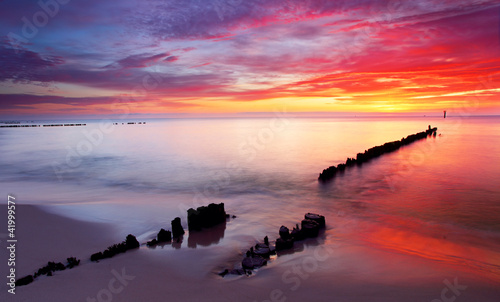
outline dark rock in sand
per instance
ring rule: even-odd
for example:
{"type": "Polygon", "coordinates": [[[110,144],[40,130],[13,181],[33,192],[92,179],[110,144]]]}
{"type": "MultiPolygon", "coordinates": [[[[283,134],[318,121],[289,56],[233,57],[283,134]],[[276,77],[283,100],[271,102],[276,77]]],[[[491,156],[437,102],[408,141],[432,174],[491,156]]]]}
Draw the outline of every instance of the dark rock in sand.
{"type": "Polygon", "coordinates": [[[318,223],[321,228],[325,227],[325,217],[321,215],[312,213],[308,213],[306,214],[305,215],[305,219],[313,220],[314,221],[318,223]]]}
{"type": "Polygon", "coordinates": [[[139,242],[137,241],[136,237],[131,234],[130,234],[128,235],[127,235],[125,243],[126,250],[137,248],[141,247],[140,246],[139,242]]]}
{"type": "Polygon", "coordinates": [[[103,259],[103,253],[101,252],[96,253],[92,254],[90,259],[92,260],[90,261],[97,261],[103,259]]]}
{"type": "Polygon", "coordinates": [[[155,247],[158,243],[159,242],[155,239],[151,239],[153,240],[147,242],[146,245],[149,247],[155,247]]]}
{"type": "Polygon", "coordinates": [[[264,244],[257,244],[254,249],[253,252],[254,255],[260,256],[264,258],[269,258],[271,254],[272,253],[270,247],[264,244]]]}
{"type": "Polygon", "coordinates": [[[181,220],[180,217],[176,217],[171,223],[172,227],[172,234],[173,238],[177,238],[183,235],[184,235],[185,232],[181,224],[181,220]]]}
{"type": "Polygon", "coordinates": [[[228,272],[233,275],[246,275],[247,273],[248,272],[243,269],[234,269],[228,272]]]}
{"type": "Polygon", "coordinates": [[[160,242],[171,242],[172,238],[172,233],[169,231],[167,231],[162,228],[157,235],[157,241],[160,242]]]}
{"type": "Polygon", "coordinates": [[[207,206],[198,207],[196,210],[192,208],[188,210],[188,230],[195,230],[199,231],[203,228],[208,228],[227,221],[225,219],[230,217],[225,211],[224,207],[224,203],[216,204],[212,203],[207,206]]]}
{"type": "Polygon", "coordinates": [[[17,286],[21,286],[29,284],[33,282],[34,280],[33,276],[31,275],[27,275],[29,276],[26,276],[17,280],[16,280],[15,284],[16,288],[17,286]]]}
{"type": "Polygon", "coordinates": [[[59,263],[52,262],[48,262],[47,265],[39,269],[38,270],[34,275],[34,279],[35,278],[41,275],[48,275],[46,276],[52,275],[52,272],[65,270],[66,268],[67,267],[63,264],[59,262],[59,263]]]}
{"type": "Polygon", "coordinates": [[[299,241],[305,239],[305,237],[302,231],[297,224],[296,227],[294,227],[291,233],[291,237],[296,241],[299,241]]]}
{"type": "Polygon", "coordinates": [[[79,265],[80,261],[81,260],[74,258],[76,257],[69,257],[71,258],[67,258],[67,260],[68,264],[66,266],[67,268],[72,269],[74,267],[79,265]]]}
{"type": "Polygon", "coordinates": [[[250,273],[245,270],[246,269],[239,268],[241,269],[231,269],[233,270],[226,269],[218,274],[219,275],[223,277],[224,277],[229,274],[230,275],[246,275],[250,273]]]}
{"type": "Polygon", "coordinates": [[[172,240],[172,234],[170,231],[166,231],[166,230],[162,228],[157,235],[157,237],[146,243],[148,247],[155,247],[157,244],[162,243],[171,242],[172,240]]]}
{"type": "Polygon", "coordinates": [[[135,236],[129,234],[124,242],[119,243],[108,247],[105,251],[92,254],[91,257],[91,261],[96,261],[107,258],[111,258],[117,254],[126,252],[128,250],[138,248],[140,245],[135,236]]]}
{"type": "Polygon", "coordinates": [[[254,269],[259,268],[267,264],[267,261],[263,258],[259,256],[254,256],[250,257],[245,257],[242,261],[242,267],[245,269],[253,270],[254,269]]]}
{"type": "Polygon", "coordinates": [[[276,241],[276,249],[277,251],[289,249],[293,248],[293,243],[294,243],[293,239],[288,239],[278,238],[276,241]]]}
{"type": "Polygon", "coordinates": [[[288,228],[285,226],[281,226],[279,230],[280,239],[281,238],[285,240],[289,238],[290,237],[290,233],[288,228]]]}
{"type": "Polygon", "coordinates": [[[302,229],[301,230],[305,238],[314,238],[318,236],[320,228],[320,225],[315,221],[307,219],[303,219],[305,220],[302,220],[301,225],[302,229]]]}

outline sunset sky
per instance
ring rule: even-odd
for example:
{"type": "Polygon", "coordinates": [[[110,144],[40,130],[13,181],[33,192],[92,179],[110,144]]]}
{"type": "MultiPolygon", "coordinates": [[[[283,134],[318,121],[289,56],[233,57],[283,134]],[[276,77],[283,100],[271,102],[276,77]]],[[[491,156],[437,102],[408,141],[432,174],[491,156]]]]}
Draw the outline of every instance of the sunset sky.
{"type": "Polygon", "coordinates": [[[33,118],[119,116],[125,112],[143,117],[252,115],[286,109],[291,112],[346,114],[356,113],[365,114],[442,114],[443,109],[452,113],[500,114],[500,1],[476,0],[373,1],[353,0],[346,1],[306,0],[129,0],[115,1],[77,0],[42,0],[46,5],[24,0],[0,0],[0,119],[33,118]]]}

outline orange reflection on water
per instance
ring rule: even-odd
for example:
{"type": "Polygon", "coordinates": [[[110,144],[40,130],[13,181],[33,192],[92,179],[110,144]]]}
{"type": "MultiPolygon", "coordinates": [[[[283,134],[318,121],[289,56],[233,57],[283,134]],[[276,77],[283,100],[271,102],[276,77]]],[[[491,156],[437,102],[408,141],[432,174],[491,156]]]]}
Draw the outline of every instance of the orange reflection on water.
{"type": "Polygon", "coordinates": [[[374,224],[370,226],[369,230],[365,230],[359,237],[371,246],[375,248],[393,251],[407,255],[421,257],[430,260],[459,267],[464,270],[469,272],[473,272],[482,276],[496,281],[500,281],[500,251],[498,244],[486,238],[479,239],[471,235],[461,232],[459,234],[446,227],[435,225],[430,226],[405,219],[390,217],[381,224],[374,224]]]}

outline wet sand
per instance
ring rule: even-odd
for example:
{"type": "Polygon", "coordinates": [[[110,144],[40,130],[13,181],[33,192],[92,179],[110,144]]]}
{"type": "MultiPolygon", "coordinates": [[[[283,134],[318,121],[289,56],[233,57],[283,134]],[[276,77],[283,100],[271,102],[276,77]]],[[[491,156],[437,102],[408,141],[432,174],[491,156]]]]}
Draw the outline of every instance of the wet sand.
{"type": "MultiPolygon", "coordinates": [[[[232,248],[219,244],[187,249],[188,233],[182,248],[176,249],[169,245],[152,249],[144,247],[95,263],[89,261],[90,255],[124,239],[125,235],[134,231],[119,229],[112,225],[79,221],[46,212],[43,207],[23,205],[18,207],[17,218],[17,231],[18,243],[16,252],[18,277],[30,274],[50,261],[64,262],[67,257],[73,256],[82,260],[79,266],[74,269],[56,272],[52,277],[41,276],[31,284],[17,288],[15,296],[7,293],[5,282],[0,293],[1,301],[267,301],[440,301],[443,291],[445,298],[457,297],[456,301],[497,301],[500,296],[500,287],[498,282],[481,274],[475,274],[473,269],[429,259],[347,242],[336,232],[334,219],[327,217],[327,232],[318,240],[307,241],[302,251],[279,257],[251,277],[232,277],[223,279],[216,275],[217,271],[238,261],[252,239],[240,234],[231,234],[236,238],[246,238],[232,248]],[[447,285],[455,282],[456,277],[459,296],[451,290],[446,290],[447,285]]],[[[6,233],[1,232],[2,248],[0,252],[2,275],[6,276],[6,233]]],[[[5,225],[5,209],[1,209],[0,225],[5,225]]]]}

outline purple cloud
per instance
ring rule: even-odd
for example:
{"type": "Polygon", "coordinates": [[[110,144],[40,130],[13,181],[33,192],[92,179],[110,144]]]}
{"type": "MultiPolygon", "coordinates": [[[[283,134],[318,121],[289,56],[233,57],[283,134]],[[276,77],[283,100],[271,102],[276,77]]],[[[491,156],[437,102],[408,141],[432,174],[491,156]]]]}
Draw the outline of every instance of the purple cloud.
{"type": "Polygon", "coordinates": [[[0,62],[2,63],[2,67],[0,70],[0,81],[12,80],[14,82],[29,82],[36,78],[41,74],[48,71],[52,68],[64,63],[64,61],[61,57],[55,56],[43,56],[38,53],[24,49],[20,50],[16,50],[5,44],[0,44],[0,62]]]}
{"type": "Polygon", "coordinates": [[[161,54],[151,55],[144,54],[132,55],[118,61],[117,62],[118,65],[124,68],[142,68],[150,66],[155,64],[161,60],[170,55],[167,53],[159,53],[161,54]]]}
{"type": "Polygon", "coordinates": [[[162,61],[169,62],[174,62],[180,59],[179,58],[178,56],[170,56],[166,58],[162,61]]]}

